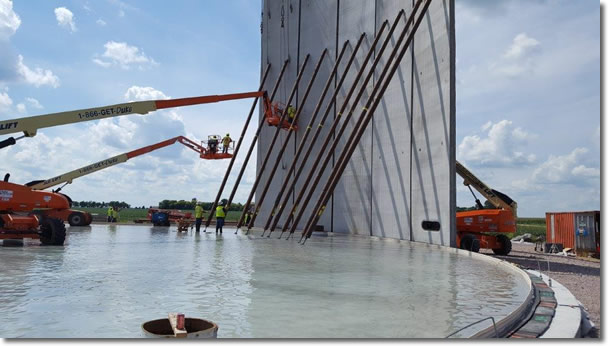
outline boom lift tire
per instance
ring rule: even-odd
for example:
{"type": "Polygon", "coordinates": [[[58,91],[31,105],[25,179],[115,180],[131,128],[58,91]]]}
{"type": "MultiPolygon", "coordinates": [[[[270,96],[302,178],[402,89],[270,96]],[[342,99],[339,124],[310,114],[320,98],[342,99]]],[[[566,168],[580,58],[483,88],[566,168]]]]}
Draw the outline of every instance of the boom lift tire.
{"type": "Polygon", "coordinates": [[[59,246],[63,245],[65,240],[66,234],[66,229],[63,221],[59,219],[51,218],[43,218],[40,224],[40,230],[39,234],[41,243],[44,245],[52,245],[59,246]]]}
{"type": "Polygon", "coordinates": [[[470,234],[464,234],[461,239],[460,242],[460,248],[466,250],[473,252],[479,252],[480,248],[480,243],[479,241],[474,235],[470,234]]]}
{"type": "Polygon", "coordinates": [[[500,234],[496,236],[497,240],[498,241],[496,242],[501,244],[501,248],[496,249],[492,249],[494,253],[493,254],[506,256],[507,255],[511,252],[512,248],[512,244],[510,239],[505,235],[501,234],[500,234]]]}
{"type": "Polygon", "coordinates": [[[82,213],[78,212],[74,212],[69,215],[67,220],[70,226],[84,226],[86,223],[86,219],[84,215],[82,213]]]}

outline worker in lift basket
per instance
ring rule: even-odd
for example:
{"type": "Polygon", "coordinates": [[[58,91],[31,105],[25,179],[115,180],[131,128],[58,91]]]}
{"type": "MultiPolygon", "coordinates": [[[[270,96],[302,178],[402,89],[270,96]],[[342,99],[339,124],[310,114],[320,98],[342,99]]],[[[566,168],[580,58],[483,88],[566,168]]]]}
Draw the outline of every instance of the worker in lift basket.
{"type": "Polygon", "coordinates": [[[200,202],[196,204],[195,211],[195,224],[197,234],[199,231],[200,233],[200,227],[202,223],[203,219],[203,213],[202,202],[201,204],[200,202]]]}
{"type": "Polygon", "coordinates": [[[232,141],[228,132],[225,137],[222,140],[223,149],[222,147],[222,153],[228,153],[228,151],[230,144],[232,141]]]}
{"type": "Polygon", "coordinates": [[[208,143],[209,149],[212,154],[214,154],[217,152],[218,140],[218,136],[217,138],[214,134],[213,136],[210,136],[208,143]]]}
{"type": "Polygon", "coordinates": [[[288,107],[287,112],[287,120],[290,124],[293,122],[296,112],[296,108],[294,107],[290,104],[288,107]]]}
{"type": "Polygon", "coordinates": [[[113,216],[113,208],[114,207],[110,206],[107,212],[107,222],[112,222],[113,216]]]}
{"type": "Polygon", "coordinates": [[[220,234],[222,234],[223,227],[226,214],[227,207],[226,207],[224,202],[223,201],[217,206],[216,211],[216,234],[218,233],[218,229],[220,234]]]}

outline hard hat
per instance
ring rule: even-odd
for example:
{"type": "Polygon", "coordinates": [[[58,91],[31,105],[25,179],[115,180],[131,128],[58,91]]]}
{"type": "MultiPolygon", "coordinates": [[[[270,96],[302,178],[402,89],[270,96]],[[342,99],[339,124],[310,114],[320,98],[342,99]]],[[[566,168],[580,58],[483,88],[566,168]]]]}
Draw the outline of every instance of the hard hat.
{"type": "Polygon", "coordinates": [[[230,136],[228,132],[226,135],[226,136],[230,136]]]}

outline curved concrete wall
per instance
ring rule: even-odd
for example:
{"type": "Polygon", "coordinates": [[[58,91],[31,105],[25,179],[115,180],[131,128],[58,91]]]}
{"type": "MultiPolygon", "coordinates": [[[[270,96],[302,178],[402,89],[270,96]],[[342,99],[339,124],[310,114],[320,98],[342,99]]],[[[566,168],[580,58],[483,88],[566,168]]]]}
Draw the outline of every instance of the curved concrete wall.
{"type": "MultiPolygon", "coordinates": [[[[356,149],[320,221],[326,230],[409,240],[452,246],[455,242],[455,66],[454,0],[433,0],[412,43],[356,149]],[[425,231],[420,224],[426,220],[440,222],[440,231],[425,231]]],[[[312,159],[324,152],[321,144],[359,69],[383,21],[392,23],[400,10],[405,10],[406,16],[400,23],[349,125],[352,128],[378,77],[413,6],[413,1],[386,0],[364,1],[327,0],[264,0],[262,18],[262,67],[273,64],[267,82],[267,90],[274,85],[284,61],[289,58],[290,62],[275,101],[285,103],[306,54],[310,54],[310,60],[299,87],[296,105],[304,108],[297,123],[303,128],[308,122],[344,41],[351,40],[340,66],[334,86],[343,73],[347,74],[343,87],[339,90],[336,105],[331,109],[330,118],[317,142],[310,160],[305,165],[306,175],[312,164],[312,159]],[[324,48],[329,49],[329,57],[322,66],[307,102],[301,105],[301,98],[324,48]],[[358,38],[363,32],[366,36],[350,71],[343,71],[358,38]]],[[[304,132],[300,129],[291,139],[256,221],[257,228],[263,226],[289,169],[304,132]]],[[[299,226],[303,227],[322,188],[349,135],[348,130],[340,141],[332,163],[325,173],[299,226]]],[[[265,127],[260,135],[257,158],[258,174],[276,128],[265,127]]],[[[265,169],[256,193],[258,199],[268,178],[269,169],[265,169]]],[[[279,147],[275,147],[269,162],[276,161],[279,147]]],[[[282,131],[277,145],[283,145],[287,132],[282,131]]],[[[333,90],[329,91],[321,111],[325,110],[333,90]]],[[[296,189],[305,188],[300,178],[296,189]]],[[[376,51],[384,40],[382,36],[376,51]]],[[[284,214],[279,225],[286,219],[284,214]]]]}

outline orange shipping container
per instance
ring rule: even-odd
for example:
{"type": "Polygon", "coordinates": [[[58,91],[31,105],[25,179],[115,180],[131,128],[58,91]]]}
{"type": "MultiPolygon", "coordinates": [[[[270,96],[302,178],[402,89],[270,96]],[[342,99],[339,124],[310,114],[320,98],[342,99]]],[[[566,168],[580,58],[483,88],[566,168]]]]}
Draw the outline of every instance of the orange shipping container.
{"type": "Polygon", "coordinates": [[[577,254],[584,255],[588,253],[599,253],[600,249],[600,211],[581,211],[579,212],[566,212],[546,213],[546,242],[562,244],[564,248],[572,248],[577,254]]]}
{"type": "Polygon", "coordinates": [[[546,243],[562,243],[564,248],[575,248],[575,240],[574,217],[575,213],[569,212],[565,212],[561,213],[546,213],[546,243]]]}

